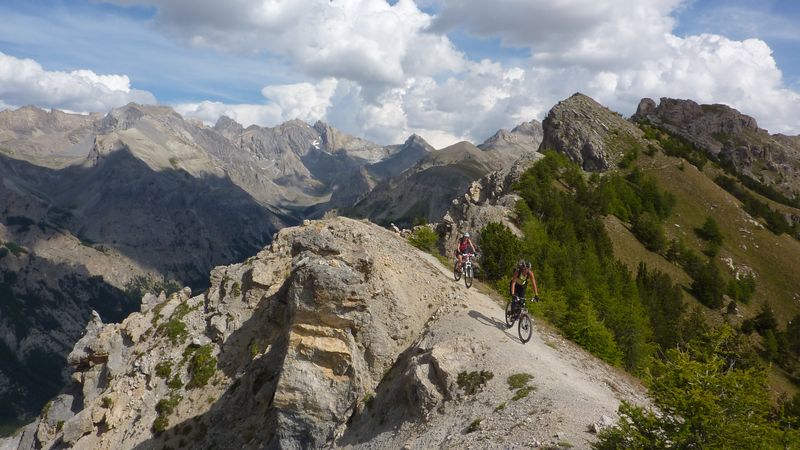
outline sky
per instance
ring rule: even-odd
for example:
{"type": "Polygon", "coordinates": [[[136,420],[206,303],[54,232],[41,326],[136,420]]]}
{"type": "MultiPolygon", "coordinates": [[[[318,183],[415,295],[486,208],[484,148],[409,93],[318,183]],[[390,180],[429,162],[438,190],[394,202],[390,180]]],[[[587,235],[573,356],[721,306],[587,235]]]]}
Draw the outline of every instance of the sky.
{"type": "Polygon", "coordinates": [[[542,120],[554,103],[580,91],[628,117],[642,97],[689,98],[701,103],[724,103],[756,118],[760,126],[774,132],[800,135],[800,1],[786,0],[364,0],[3,0],[0,6],[0,109],[30,105],[79,112],[104,112],[129,102],[164,104],[211,124],[224,114],[246,125],[274,126],[297,117],[310,123],[322,119],[342,130],[384,144],[401,142],[415,132],[439,148],[463,139],[480,143],[502,127],[508,129],[532,119],[542,120]]]}

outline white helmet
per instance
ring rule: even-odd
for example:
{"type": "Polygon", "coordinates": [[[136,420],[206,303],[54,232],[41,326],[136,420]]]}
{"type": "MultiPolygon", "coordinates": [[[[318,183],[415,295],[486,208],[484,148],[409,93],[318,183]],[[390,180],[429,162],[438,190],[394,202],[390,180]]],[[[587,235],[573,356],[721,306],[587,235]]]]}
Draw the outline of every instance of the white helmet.
{"type": "Polygon", "coordinates": [[[464,238],[469,238],[470,236],[469,232],[464,232],[462,236],[464,238]]]}

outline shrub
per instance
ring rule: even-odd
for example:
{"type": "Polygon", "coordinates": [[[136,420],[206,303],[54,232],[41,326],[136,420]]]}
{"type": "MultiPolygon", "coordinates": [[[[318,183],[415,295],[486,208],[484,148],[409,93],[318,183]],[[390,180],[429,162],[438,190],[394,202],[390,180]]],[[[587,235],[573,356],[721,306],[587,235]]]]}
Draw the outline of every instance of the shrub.
{"type": "Polygon", "coordinates": [[[464,372],[459,373],[457,379],[457,385],[468,395],[475,395],[487,382],[493,378],[493,373],[485,370],[480,371],[464,372]]]}
{"type": "Polygon", "coordinates": [[[409,239],[409,243],[423,251],[432,252],[436,251],[436,245],[438,238],[434,230],[427,226],[420,226],[415,228],[409,239]]]}
{"type": "Polygon", "coordinates": [[[695,233],[702,239],[711,243],[721,244],[723,240],[721,232],[717,223],[713,218],[709,217],[700,228],[695,228],[695,233]]]}
{"type": "Polygon", "coordinates": [[[725,326],[701,337],[683,350],[673,349],[666,352],[664,360],[654,362],[649,381],[654,410],[645,409],[623,401],[619,411],[621,417],[616,426],[601,432],[597,443],[592,446],[596,450],[655,448],[788,448],[778,444],[789,437],[796,443],[797,430],[780,430],[777,423],[769,421],[772,410],[766,370],[762,367],[742,364],[742,355],[730,350],[738,346],[738,339],[729,327],[725,326]]]}
{"type": "Polygon", "coordinates": [[[691,285],[691,290],[694,296],[702,303],[708,307],[713,309],[720,308],[723,304],[723,295],[726,288],[726,284],[723,279],[720,270],[713,260],[709,260],[697,273],[691,274],[694,279],[691,285]]]}
{"type": "Polygon", "coordinates": [[[749,303],[755,291],[755,278],[751,275],[741,276],[739,279],[733,279],[728,282],[727,289],[727,293],[734,301],[742,303],[749,303]]]}
{"type": "Polygon", "coordinates": [[[526,373],[519,373],[508,376],[507,383],[509,387],[509,390],[517,390],[526,387],[533,378],[533,375],[526,373]]]}
{"type": "Polygon", "coordinates": [[[493,222],[486,225],[480,232],[481,254],[481,267],[486,277],[491,280],[496,280],[510,274],[515,267],[520,254],[520,242],[507,226],[503,224],[493,222]]]}
{"type": "Polygon", "coordinates": [[[179,404],[182,398],[179,394],[171,394],[168,398],[162,399],[157,403],[155,408],[157,413],[157,416],[153,424],[153,431],[159,434],[165,431],[169,425],[168,416],[174,412],[175,407],[179,404]]]}
{"type": "Polygon", "coordinates": [[[161,378],[166,380],[170,377],[171,373],[172,365],[172,361],[162,361],[156,365],[155,370],[156,375],[161,378]]]}
{"type": "Polygon", "coordinates": [[[633,221],[633,225],[632,232],[643,245],[649,250],[655,252],[660,252],[666,248],[667,240],[663,228],[659,220],[648,212],[637,217],[633,221]]]}
{"type": "Polygon", "coordinates": [[[192,389],[202,387],[206,385],[216,371],[217,359],[212,356],[213,344],[207,344],[197,349],[193,354],[189,362],[188,371],[191,378],[185,387],[192,389]]]}
{"type": "Polygon", "coordinates": [[[466,429],[466,433],[471,433],[479,430],[480,429],[481,419],[479,418],[474,420],[470,423],[466,429]]]}
{"type": "Polygon", "coordinates": [[[582,301],[567,314],[567,323],[565,327],[565,331],[570,338],[589,351],[609,363],[615,365],[620,365],[622,360],[622,353],[619,349],[613,334],[603,323],[597,316],[597,314],[591,304],[586,301],[582,301]]]}

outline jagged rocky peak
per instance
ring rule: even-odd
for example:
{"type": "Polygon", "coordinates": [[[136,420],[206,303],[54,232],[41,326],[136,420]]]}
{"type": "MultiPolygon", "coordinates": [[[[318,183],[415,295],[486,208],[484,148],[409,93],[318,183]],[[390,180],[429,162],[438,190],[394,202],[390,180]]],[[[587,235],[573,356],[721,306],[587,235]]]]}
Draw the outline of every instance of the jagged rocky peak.
{"type": "Polygon", "coordinates": [[[217,132],[226,138],[233,141],[244,131],[244,127],[233,119],[227,116],[223,115],[218,119],[213,128],[217,132]]]}
{"type": "Polygon", "coordinates": [[[428,143],[425,139],[416,133],[415,133],[410,135],[402,145],[401,151],[412,148],[419,149],[425,152],[431,152],[436,149],[428,143]]]}
{"type": "Polygon", "coordinates": [[[112,109],[103,119],[100,124],[100,131],[106,133],[114,131],[122,131],[131,128],[140,120],[147,117],[157,121],[165,123],[176,122],[185,122],[184,118],[171,107],[162,105],[146,105],[134,103],[130,103],[121,107],[112,109]]]}
{"type": "Polygon", "coordinates": [[[739,172],[759,180],[763,183],[774,187],[791,198],[800,192],[800,139],[779,135],[770,135],[766,130],[759,128],[755,119],[726,105],[718,104],[699,104],[691,100],[661,98],[658,105],[651,99],[645,98],[640,101],[636,114],[632,115],[632,120],[650,123],[685,139],[715,157],[730,162],[739,172]]]}
{"type": "Polygon", "coordinates": [[[610,110],[584,94],[577,93],[560,102],[552,108],[542,123],[544,135],[539,152],[551,149],[564,154],[588,171],[605,171],[615,167],[625,154],[641,143],[643,132],[619,114],[610,110]]]}
{"type": "Polygon", "coordinates": [[[320,135],[320,148],[330,153],[343,153],[351,157],[355,157],[370,163],[376,162],[388,156],[387,149],[370,141],[350,135],[341,131],[322,121],[318,121],[314,124],[314,128],[320,135]]]}
{"type": "Polygon", "coordinates": [[[674,99],[663,97],[658,105],[651,98],[643,98],[638,105],[636,113],[632,116],[632,120],[637,121],[645,120],[654,123],[674,126],[694,134],[705,134],[722,133],[738,135],[747,132],[759,132],[758,123],[753,117],[743,114],[727,105],[721,104],[699,104],[691,100],[674,99]]]}
{"type": "MultiPolygon", "coordinates": [[[[27,428],[19,449],[46,448],[57,442],[77,448],[109,449],[174,447],[182,439],[196,448],[320,448],[329,445],[348,425],[348,418],[364,410],[368,392],[373,392],[403,351],[412,345],[439,307],[452,301],[452,283],[428,260],[393,233],[371,224],[340,217],[279,231],[271,246],[241,264],[213,269],[210,289],[194,298],[187,289],[168,298],[146,295],[141,308],[119,324],[102,325],[96,317],[68,358],[75,371],[73,388],[52,402],[37,422],[27,428]]],[[[424,365],[426,386],[408,385],[412,389],[433,389],[426,394],[430,408],[451,394],[437,391],[443,377],[452,380],[456,375],[440,362],[436,370],[424,365]]],[[[423,409],[411,395],[393,403],[394,408],[423,409]]],[[[396,382],[399,389],[412,380],[401,377],[396,382]]]]}
{"type": "Polygon", "coordinates": [[[533,151],[537,150],[543,137],[543,131],[542,124],[536,120],[523,123],[515,127],[510,131],[503,129],[498,130],[495,134],[478,147],[485,150],[508,145],[525,146],[529,147],[533,151]]]}

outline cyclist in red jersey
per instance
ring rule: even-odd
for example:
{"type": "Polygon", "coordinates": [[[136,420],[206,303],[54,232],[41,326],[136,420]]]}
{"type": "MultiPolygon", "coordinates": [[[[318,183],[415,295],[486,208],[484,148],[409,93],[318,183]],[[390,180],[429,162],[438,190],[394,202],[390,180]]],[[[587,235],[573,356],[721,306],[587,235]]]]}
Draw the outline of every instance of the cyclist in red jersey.
{"type": "Polygon", "coordinates": [[[478,253],[474,245],[471,240],[469,232],[464,232],[460,239],[459,239],[457,248],[455,252],[458,262],[456,270],[460,271],[464,254],[469,253],[470,248],[472,254],[478,253]]]}

